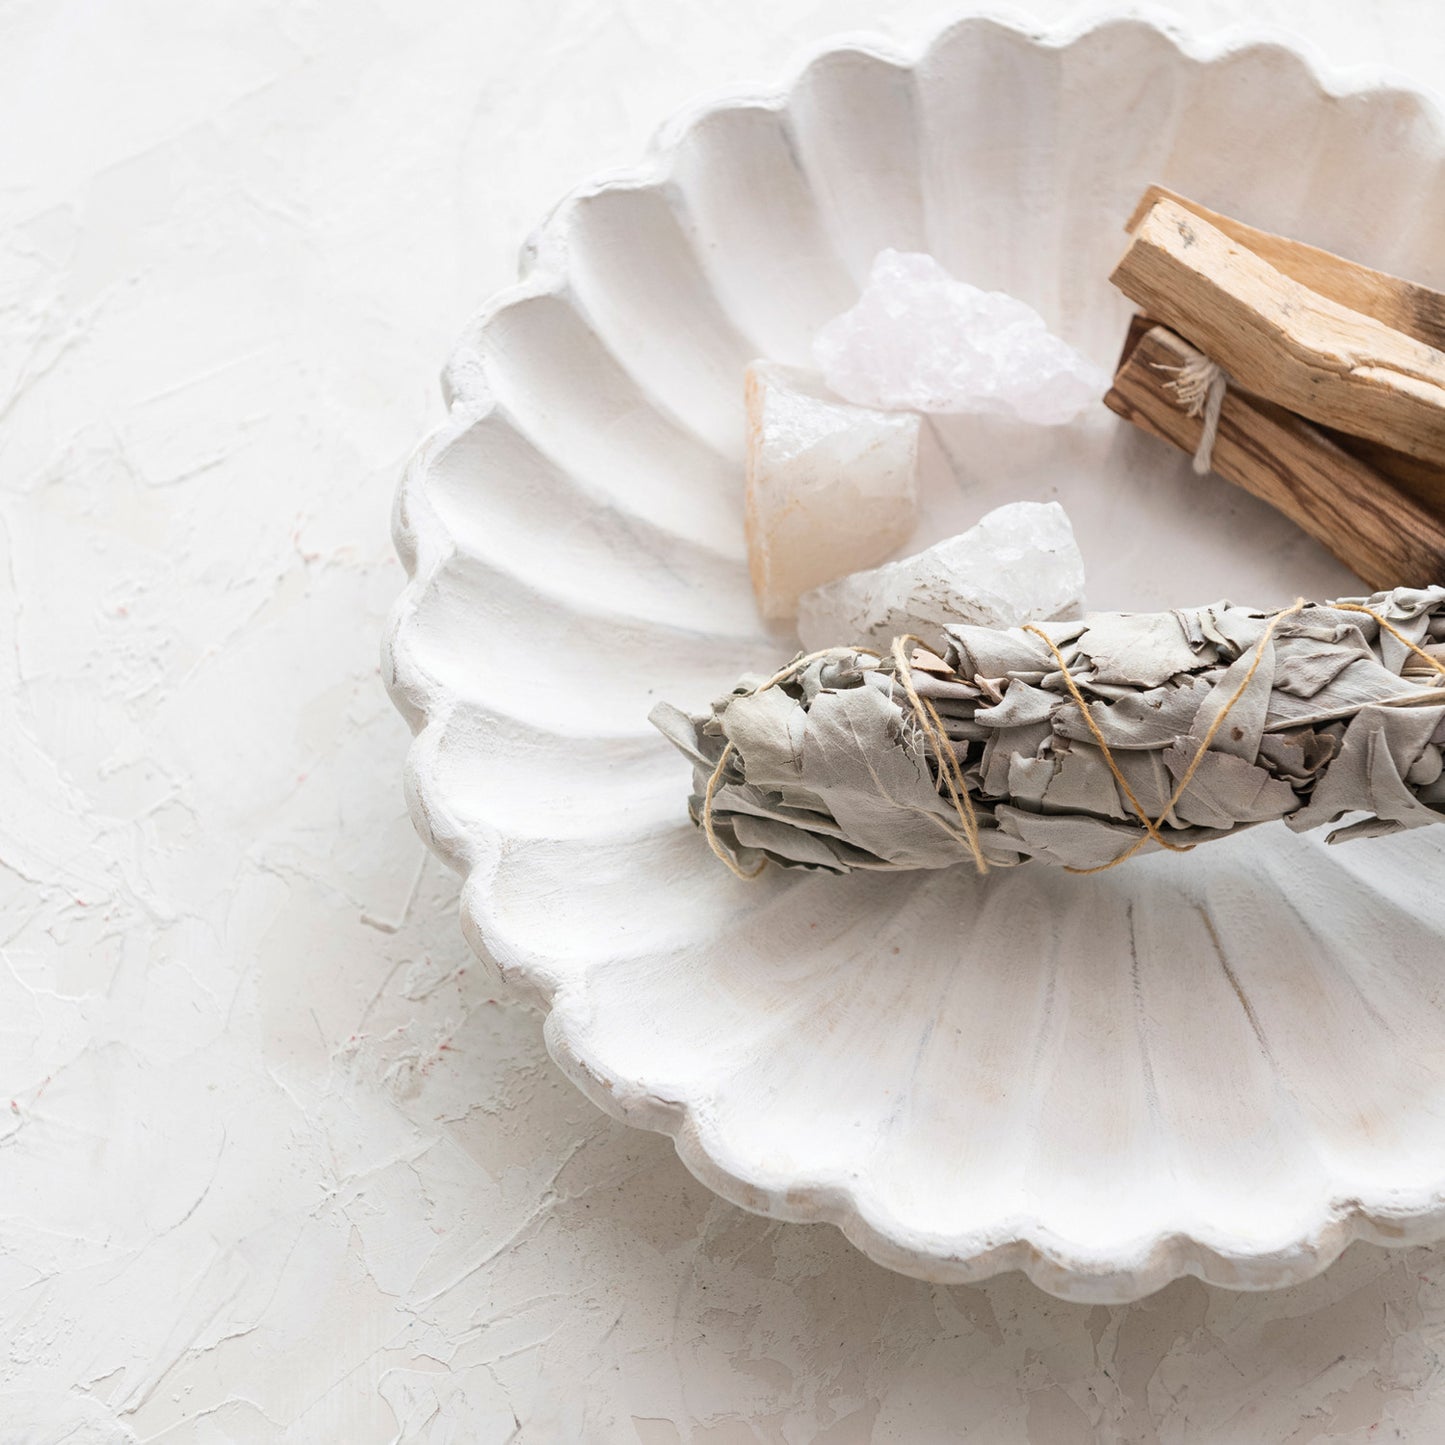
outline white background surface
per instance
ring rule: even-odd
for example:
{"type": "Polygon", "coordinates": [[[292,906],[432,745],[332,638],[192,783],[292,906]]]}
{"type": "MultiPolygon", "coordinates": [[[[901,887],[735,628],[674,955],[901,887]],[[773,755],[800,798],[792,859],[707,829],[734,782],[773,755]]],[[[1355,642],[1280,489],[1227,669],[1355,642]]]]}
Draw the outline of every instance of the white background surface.
{"type": "MultiPolygon", "coordinates": [[[[658,121],[703,90],[772,82],[815,43],[842,29],[922,38],[955,7],[851,0],[127,0],[0,0],[0,1159],[0,1445],[572,1442],[989,1442],[1430,1441],[1445,1438],[1445,1251],[1354,1248],[1320,1280],[1274,1296],[1238,1296],[1186,1281],[1128,1309],[1061,1305],[1012,1275],[973,1289],[929,1287],[874,1267],[830,1228],[769,1224],[713,1199],[684,1172],[664,1138],[633,1133],[595,1113],[553,1069],[532,1016],[498,995],[459,937],[453,880],[415,842],[399,790],[405,734],[377,679],[377,635],[401,580],[386,533],[391,492],[408,450],[442,409],[434,378],[469,309],[512,276],[516,248],[554,199],[592,171],[635,158],[658,121]]],[[[1302,27],[1329,61],[1393,66],[1424,86],[1445,74],[1445,15],[1434,0],[1219,2],[1173,7],[1201,30],[1240,20],[1302,27]]],[[[1037,18],[1091,11],[1033,0],[1037,18]]]]}

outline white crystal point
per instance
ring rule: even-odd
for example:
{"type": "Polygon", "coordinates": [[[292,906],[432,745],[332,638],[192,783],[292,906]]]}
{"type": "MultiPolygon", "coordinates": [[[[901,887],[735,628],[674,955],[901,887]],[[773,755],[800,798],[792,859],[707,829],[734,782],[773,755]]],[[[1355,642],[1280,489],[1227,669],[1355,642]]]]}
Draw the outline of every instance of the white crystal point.
{"type": "Polygon", "coordinates": [[[919,416],[865,409],[831,397],[811,373],[757,360],[746,369],[746,402],[748,415],[746,525],[752,581],[762,614],[769,618],[793,618],[800,594],[824,581],[883,560],[906,540],[915,526],[919,416]]]}
{"type": "Polygon", "coordinates": [[[884,249],[875,258],[866,287],[854,307],[827,324],[814,339],[813,355],[831,390],[855,404],[889,410],[955,413],[997,413],[1044,425],[1066,423],[1103,396],[1110,379],[1098,366],[1051,332],[1034,308],[1003,292],[987,292],[953,278],[931,255],[884,249]]]}
{"type": "Polygon", "coordinates": [[[911,632],[931,641],[949,623],[1002,626],[1082,616],[1084,609],[1084,566],[1066,511],[1057,503],[1016,502],[994,509],[972,528],[908,558],[837,579],[809,591],[799,600],[798,633],[805,650],[862,642],[886,648],[896,636],[911,632]]]}

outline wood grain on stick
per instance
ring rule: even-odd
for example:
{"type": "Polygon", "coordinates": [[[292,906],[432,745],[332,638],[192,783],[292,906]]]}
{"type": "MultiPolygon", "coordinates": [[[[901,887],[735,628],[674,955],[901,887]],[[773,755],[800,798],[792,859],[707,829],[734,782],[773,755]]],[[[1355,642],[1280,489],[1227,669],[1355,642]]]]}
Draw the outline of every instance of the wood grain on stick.
{"type": "Polygon", "coordinates": [[[1158,201],[1167,200],[1201,218],[1293,280],[1350,309],[1367,315],[1436,349],[1445,352],[1445,295],[1428,287],[1381,272],[1303,242],[1268,232],[1210,209],[1196,201],[1154,184],[1145,191],[1125,229],[1132,232],[1158,201]]]}
{"type": "Polygon", "coordinates": [[[1441,516],[1445,518],[1445,467],[1407,456],[1391,447],[1322,426],[1320,430],[1338,445],[1441,516]]]}
{"type": "Polygon", "coordinates": [[[1136,223],[1127,250],[1110,279],[1145,311],[1189,340],[1247,390],[1316,422],[1380,443],[1432,465],[1445,465],[1445,352],[1308,287],[1175,199],[1158,199],[1136,223]]]}
{"type": "MultiPolygon", "coordinates": [[[[1216,473],[1283,512],[1376,590],[1406,585],[1422,586],[1445,581],[1445,521],[1336,443],[1308,421],[1231,385],[1225,395],[1211,463],[1216,473]]],[[[1188,415],[1169,385],[1180,368],[1200,353],[1168,328],[1136,316],[1105,404],[1138,427],[1193,453],[1202,431],[1202,419],[1188,415]]]]}

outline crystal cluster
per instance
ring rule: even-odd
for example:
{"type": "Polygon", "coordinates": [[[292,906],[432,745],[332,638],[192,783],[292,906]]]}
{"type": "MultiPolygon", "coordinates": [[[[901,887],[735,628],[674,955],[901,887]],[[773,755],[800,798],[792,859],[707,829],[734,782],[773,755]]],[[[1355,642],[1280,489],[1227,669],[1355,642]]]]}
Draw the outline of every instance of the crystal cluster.
{"type": "Polygon", "coordinates": [[[1109,379],[1099,367],[1049,331],[1043,319],[1027,304],[1002,292],[988,292],[952,278],[932,256],[886,249],[876,256],[867,285],[855,306],[825,326],[814,340],[814,357],[832,391],[859,405],[887,410],[951,413],[995,413],[1045,425],[1068,422],[1103,395],[1109,379]]]}
{"type": "Polygon", "coordinates": [[[801,593],[844,572],[871,566],[893,553],[910,535],[915,525],[919,416],[866,409],[829,395],[811,374],[761,360],[749,365],[746,376],[747,417],[746,530],[752,579],[761,614],[769,618],[792,618],[801,593]]]}
{"type": "Polygon", "coordinates": [[[1017,502],[996,508],[970,529],[908,558],[835,579],[804,594],[799,603],[798,633],[805,649],[867,643],[885,649],[895,637],[909,632],[932,641],[949,623],[1012,628],[1027,622],[1076,618],[1083,614],[1084,567],[1068,516],[1058,503],[1017,502]]]}

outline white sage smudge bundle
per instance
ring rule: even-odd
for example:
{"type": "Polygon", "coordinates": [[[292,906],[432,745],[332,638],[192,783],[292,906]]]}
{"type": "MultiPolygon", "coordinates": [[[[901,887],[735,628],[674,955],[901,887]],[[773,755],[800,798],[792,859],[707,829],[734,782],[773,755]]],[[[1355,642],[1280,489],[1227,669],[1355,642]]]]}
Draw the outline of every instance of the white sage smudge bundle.
{"type": "Polygon", "coordinates": [[[885,656],[860,647],[839,647],[802,657],[770,678],[746,678],[700,718],[661,703],[652,721],[696,766],[690,812],[724,863],[748,877],[767,862],[823,870],[940,868],[971,861],[981,872],[1035,858],[1078,871],[1102,871],[1141,851],[1185,849],[1263,822],[1282,820],[1298,832],[1362,814],[1328,840],[1376,836],[1445,820],[1445,586],[1266,611],[1226,603],[1154,614],[1095,614],[1083,620],[1007,629],[955,625],[931,639],[899,638],[885,656]]]}

